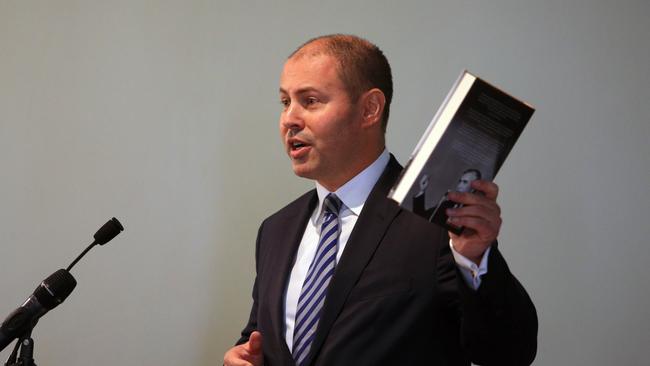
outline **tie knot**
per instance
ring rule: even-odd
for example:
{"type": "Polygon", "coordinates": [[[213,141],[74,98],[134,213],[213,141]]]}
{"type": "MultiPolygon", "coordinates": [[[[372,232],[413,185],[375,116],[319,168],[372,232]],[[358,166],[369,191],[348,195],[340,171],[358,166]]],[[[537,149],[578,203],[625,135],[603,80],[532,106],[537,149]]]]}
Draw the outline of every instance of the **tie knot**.
{"type": "Polygon", "coordinates": [[[324,205],[325,213],[330,213],[338,216],[342,203],[340,199],[334,194],[330,193],[326,197],[324,201],[324,205]]]}

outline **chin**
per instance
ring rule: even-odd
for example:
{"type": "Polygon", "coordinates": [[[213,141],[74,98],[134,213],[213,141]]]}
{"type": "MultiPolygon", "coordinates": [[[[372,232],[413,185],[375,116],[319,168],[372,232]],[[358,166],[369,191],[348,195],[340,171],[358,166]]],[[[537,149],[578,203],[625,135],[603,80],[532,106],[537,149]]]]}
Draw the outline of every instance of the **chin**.
{"type": "Polygon", "coordinates": [[[310,179],[314,179],[313,173],[312,175],[311,172],[303,169],[298,168],[294,168],[293,170],[295,175],[302,178],[310,179]]]}
{"type": "Polygon", "coordinates": [[[292,167],[293,171],[295,175],[303,178],[310,179],[315,179],[315,173],[313,167],[306,166],[306,164],[294,163],[293,162],[292,167]]]}

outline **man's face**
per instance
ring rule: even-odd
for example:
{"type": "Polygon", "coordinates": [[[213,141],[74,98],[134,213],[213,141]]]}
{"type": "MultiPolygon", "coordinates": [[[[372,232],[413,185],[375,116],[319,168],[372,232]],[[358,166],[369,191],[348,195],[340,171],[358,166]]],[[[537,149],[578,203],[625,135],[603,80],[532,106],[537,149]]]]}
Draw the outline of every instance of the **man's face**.
{"type": "Polygon", "coordinates": [[[326,55],[307,55],[289,59],[284,66],[280,81],[280,98],[283,108],[280,118],[280,135],[291,160],[294,173],[299,176],[316,180],[330,190],[334,190],[351,178],[350,174],[355,168],[356,145],[361,131],[359,122],[362,114],[360,107],[353,103],[337,71],[337,62],[333,57],[326,55]]]}
{"type": "Polygon", "coordinates": [[[461,192],[470,192],[471,190],[471,182],[477,179],[477,174],[473,172],[469,172],[462,175],[457,184],[456,191],[461,192]]]}

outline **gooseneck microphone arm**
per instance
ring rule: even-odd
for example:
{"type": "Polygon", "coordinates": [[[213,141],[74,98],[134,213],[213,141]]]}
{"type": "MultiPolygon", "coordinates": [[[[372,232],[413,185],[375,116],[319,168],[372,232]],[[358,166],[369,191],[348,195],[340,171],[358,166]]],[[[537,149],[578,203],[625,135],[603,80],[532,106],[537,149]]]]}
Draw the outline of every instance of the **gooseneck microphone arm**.
{"type": "Polygon", "coordinates": [[[94,242],[88,246],[67,268],[67,269],[65,270],[69,272],[74,265],[91,249],[98,243],[94,242]]]}
{"type": "Polygon", "coordinates": [[[120,222],[115,218],[113,217],[96,232],[94,236],[94,241],[68,266],[66,270],[70,271],[73,266],[89,251],[96,245],[103,245],[110,241],[124,229],[120,222]]]}

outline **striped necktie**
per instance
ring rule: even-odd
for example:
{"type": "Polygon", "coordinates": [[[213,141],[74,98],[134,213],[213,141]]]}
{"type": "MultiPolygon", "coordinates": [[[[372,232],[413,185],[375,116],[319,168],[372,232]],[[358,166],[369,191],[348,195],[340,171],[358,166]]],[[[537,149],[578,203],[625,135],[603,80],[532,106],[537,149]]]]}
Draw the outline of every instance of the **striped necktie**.
{"type": "Polygon", "coordinates": [[[319,242],[315,256],[308,270],[306,278],[303,284],[297,307],[295,322],[292,353],[297,366],[303,366],[310,349],[317,327],[327,291],[327,288],[334,273],[336,262],[340,229],[340,224],[338,216],[342,203],[336,195],[330,194],[324,199],[324,215],[319,242]]]}

